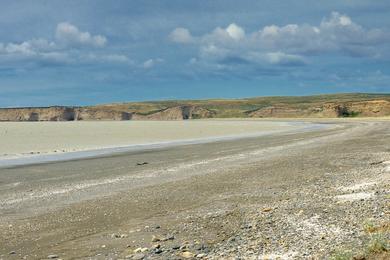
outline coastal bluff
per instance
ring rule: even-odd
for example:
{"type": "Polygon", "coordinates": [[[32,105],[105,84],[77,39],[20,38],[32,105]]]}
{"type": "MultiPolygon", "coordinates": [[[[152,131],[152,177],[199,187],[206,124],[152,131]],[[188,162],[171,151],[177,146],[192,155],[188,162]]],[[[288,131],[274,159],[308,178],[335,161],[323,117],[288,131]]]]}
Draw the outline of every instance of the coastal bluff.
{"type": "Polygon", "coordinates": [[[200,100],[178,100],[120,103],[102,105],[73,107],[69,106],[35,107],[0,108],[0,121],[96,121],[100,120],[109,121],[136,120],[177,120],[219,118],[329,118],[352,117],[385,117],[390,116],[390,94],[333,94],[329,95],[277,97],[263,97],[243,99],[222,99],[200,100]]]}

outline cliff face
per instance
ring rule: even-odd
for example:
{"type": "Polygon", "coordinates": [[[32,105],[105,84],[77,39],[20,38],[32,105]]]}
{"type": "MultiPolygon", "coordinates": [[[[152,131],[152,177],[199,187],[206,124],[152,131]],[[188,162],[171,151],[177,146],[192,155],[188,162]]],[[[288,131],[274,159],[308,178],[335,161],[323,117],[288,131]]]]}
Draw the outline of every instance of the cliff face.
{"type": "Polygon", "coordinates": [[[214,113],[204,108],[191,106],[177,106],[158,111],[148,115],[143,115],[134,113],[132,119],[137,120],[184,120],[189,119],[208,118],[213,117],[214,113]]]}
{"type": "Polygon", "coordinates": [[[385,100],[376,100],[374,101],[348,102],[327,103],[303,108],[293,108],[286,106],[271,106],[252,111],[247,115],[250,117],[260,118],[271,117],[284,118],[293,117],[317,117],[324,118],[347,117],[353,117],[357,116],[368,117],[390,116],[390,102],[385,100]]]}
{"type": "Polygon", "coordinates": [[[14,108],[0,109],[0,121],[59,121],[104,120],[108,121],[111,120],[115,121],[126,120],[180,120],[200,118],[207,118],[212,117],[213,113],[206,109],[198,107],[186,106],[179,106],[175,107],[169,108],[146,115],[121,111],[111,110],[100,108],[83,108],[61,107],[35,108],[14,108]]]}
{"type": "Polygon", "coordinates": [[[80,108],[75,110],[75,119],[73,120],[103,120],[107,121],[111,120],[115,121],[128,120],[132,119],[132,114],[130,113],[117,111],[107,110],[92,109],[84,108],[80,108]]]}
{"type": "Polygon", "coordinates": [[[365,116],[389,116],[390,114],[390,101],[384,100],[374,100],[376,101],[356,102],[352,103],[347,106],[350,111],[355,111],[360,114],[358,115],[365,116]]]}
{"type": "Polygon", "coordinates": [[[0,109],[0,121],[68,121],[75,120],[75,109],[66,107],[51,107],[47,108],[18,108],[0,109]]]}
{"type": "Polygon", "coordinates": [[[351,94],[349,95],[341,95],[302,97],[278,97],[238,100],[222,100],[188,101],[177,102],[176,101],[114,104],[110,105],[85,107],[57,107],[35,108],[10,108],[0,109],[0,121],[56,121],[91,120],[177,120],[209,118],[243,117],[264,118],[291,118],[316,117],[321,118],[354,117],[358,116],[367,117],[375,117],[390,116],[390,95],[376,96],[371,97],[367,95],[360,96],[351,94]]]}
{"type": "Polygon", "coordinates": [[[132,115],[128,113],[115,111],[99,110],[84,108],[60,107],[49,107],[47,108],[18,108],[0,109],[0,121],[64,121],[87,120],[130,120],[132,115]]]}

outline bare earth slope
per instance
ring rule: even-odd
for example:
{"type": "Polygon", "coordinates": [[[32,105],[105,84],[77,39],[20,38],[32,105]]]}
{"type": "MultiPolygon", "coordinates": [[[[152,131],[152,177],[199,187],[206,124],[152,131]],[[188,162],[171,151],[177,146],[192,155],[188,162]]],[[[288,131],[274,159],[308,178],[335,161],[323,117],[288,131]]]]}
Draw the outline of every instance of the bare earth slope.
{"type": "Polygon", "coordinates": [[[377,117],[390,116],[390,94],[336,94],[334,95],[325,95],[298,97],[266,97],[231,100],[199,100],[165,101],[112,104],[86,107],[58,107],[36,108],[10,108],[0,109],[0,121],[60,121],[83,120],[175,120],[209,118],[228,118],[236,117],[245,118],[249,117],[260,118],[301,118],[305,117],[322,118],[349,117],[377,117]]]}
{"type": "Polygon", "coordinates": [[[390,149],[389,121],[354,121],[348,122],[324,122],[338,126],[304,133],[281,133],[270,136],[135,152],[100,158],[11,168],[0,169],[0,259],[43,259],[49,256],[65,259],[181,259],[196,257],[200,259],[274,259],[278,256],[282,259],[325,259],[342,256],[356,256],[361,259],[388,259],[388,246],[390,235],[390,149]]]}

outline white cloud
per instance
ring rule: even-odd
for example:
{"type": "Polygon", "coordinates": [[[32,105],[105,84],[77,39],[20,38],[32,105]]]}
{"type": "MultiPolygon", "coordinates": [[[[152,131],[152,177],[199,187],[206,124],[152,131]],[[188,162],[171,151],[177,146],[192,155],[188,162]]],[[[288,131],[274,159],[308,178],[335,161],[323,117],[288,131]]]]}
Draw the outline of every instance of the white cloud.
{"type": "MultiPolygon", "coordinates": [[[[340,14],[336,12],[332,12],[330,17],[323,19],[319,26],[314,26],[306,24],[302,25],[291,24],[281,27],[273,25],[265,27],[258,32],[253,34],[253,41],[261,48],[272,50],[280,50],[298,53],[320,53],[332,51],[336,52],[341,51],[345,54],[349,55],[348,49],[353,48],[357,45],[365,47],[374,47],[381,44],[390,39],[389,33],[380,29],[366,29],[359,25],[353,22],[351,18],[345,15],[340,14]]],[[[367,51],[362,50],[362,54],[367,55],[367,51]]]]}
{"type": "Polygon", "coordinates": [[[61,60],[68,62],[69,60],[67,52],[69,48],[74,48],[83,46],[96,47],[102,47],[106,44],[107,40],[104,36],[98,35],[92,35],[88,32],[82,32],[75,26],[69,23],[58,23],[55,33],[55,41],[51,41],[41,38],[28,40],[20,43],[0,43],[0,54],[7,55],[7,60],[12,60],[13,56],[16,60],[20,60],[24,58],[29,59],[35,58],[39,60],[43,59],[48,60],[52,59],[58,62],[61,60]]]}
{"type": "Polygon", "coordinates": [[[29,42],[24,42],[20,44],[18,44],[10,43],[6,45],[5,44],[4,51],[7,54],[19,54],[28,55],[32,55],[36,54],[31,45],[29,42]]]}
{"type": "Polygon", "coordinates": [[[53,46],[49,45],[45,47],[42,45],[38,45],[36,44],[44,42],[32,40],[30,41],[26,41],[19,44],[15,43],[10,43],[6,44],[0,43],[0,62],[9,63],[17,61],[35,62],[42,63],[54,63],[52,64],[66,63],[70,62],[68,54],[64,52],[59,52],[54,49],[53,46]],[[42,50],[47,49],[44,51],[42,50]]]}
{"type": "Polygon", "coordinates": [[[69,63],[73,62],[72,57],[70,57],[67,53],[55,52],[48,52],[46,53],[40,53],[37,58],[42,62],[50,63],[51,64],[55,63],[56,64],[62,64],[69,63]]]}
{"type": "Polygon", "coordinates": [[[146,60],[143,64],[144,69],[145,68],[149,68],[153,67],[155,63],[153,59],[148,59],[150,60],[146,60]]]}
{"type": "Polygon", "coordinates": [[[229,36],[235,40],[240,40],[244,38],[245,37],[245,33],[244,29],[240,27],[234,23],[232,23],[225,29],[229,36]]]}
{"type": "Polygon", "coordinates": [[[281,52],[272,52],[266,54],[266,57],[269,63],[273,64],[284,65],[303,65],[307,62],[305,60],[302,56],[296,55],[288,54],[281,52]]]}
{"type": "Polygon", "coordinates": [[[127,56],[123,55],[118,55],[115,54],[111,55],[107,55],[103,56],[104,60],[107,61],[111,62],[126,63],[131,62],[131,61],[127,56]]]}
{"type": "Polygon", "coordinates": [[[211,33],[204,35],[200,38],[200,42],[203,44],[211,44],[228,45],[233,46],[237,44],[244,44],[245,37],[246,37],[244,29],[234,23],[231,24],[225,28],[218,27],[214,29],[211,33]]]}
{"type": "Polygon", "coordinates": [[[149,69],[160,63],[164,62],[164,60],[160,58],[155,58],[157,59],[149,59],[145,61],[142,65],[143,68],[148,69],[149,69]]]}
{"type": "Polygon", "coordinates": [[[98,35],[92,35],[88,32],[82,32],[75,26],[67,22],[63,22],[58,24],[56,30],[55,36],[57,41],[67,46],[82,45],[97,47],[102,47],[106,44],[107,40],[104,36],[98,35]]]}
{"type": "Polygon", "coordinates": [[[302,24],[288,24],[283,26],[273,25],[269,25],[265,26],[259,30],[251,33],[245,33],[245,30],[237,24],[233,23],[224,28],[218,27],[209,33],[196,37],[190,36],[196,38],[199,49],[199,59],[212,62],[221,63],[228,62],[231,64],[235,61],[239,64],[243,64],[245,61],[249,63],[255,63],[292,66],[307,64],[310,57],[314,55],[323,55],[329,53],[335,53],[346,56],[378,58],[386,54],[386,43],[390,41],[390,32],[383,29],[367,29],[353,21],[349,16],[336,12],[332,12],[329,17],[325,17],[318,25],[302,24]]]}
{"type": "Polygon", "coordinates": [[[328,18],[323,19],[323,20],[321,23],[321,27],[331,27],[348,26],[352,26],[350,25],[357,26],[352,22],[351,18],[345,15],[343,15],[337,12],[332,12],[330,17],[328,18]]]}
{"type": "Polygon", "coordinates": [[[108,54],[109,55],[103,54],[97,55],[93,53],[90,53],[86,55],[83,55],[79,57],[80,61],[88,63],[93,62],[97,62],[106,63],[106,62],[110,63],[114,63],[123,64],[121,63],[133,64],[133,61],[126,56],[127,55],[108,54]]]}
{"type": "Polygon", "coordinates": [[[50,41],[42,38],[29,40],[19,43],[0,43],[0,62],[5,63],[26,61],[30,63],[34,62],[38,64],[49,64],[47,63],[55,64],[94,63],[92,62],[107,63],[126,64],[131,65],[135,63],[126,56],[115,54],[96,53],[92,52],[95,47],[103,47],[107,41],[105,37],[100,35],[92,35],[88,32],[82,32],[74,25],[67,23],[61,23],[57,25],[54,37],[55,41],[50,41]]]}
{"type": "Polygon", "coordinates": [[[201,58],[206,59],[214,59],[216,60],[221,59],[229,55],[230,51],[229,50],[218,46],[214,44],[208,44],[210,45],[205,45],[200,47],[200,54],[201,58]]]}
{"type": "Polygon", "coordinates": [[[177,28],[172,31],[169,36],[170,40],[177,43],[190,43],[194,40],[191,34],[188,29],[179,27],[181,28],[177,28]]]}
{"type": "Polygon", "coordinates": [[[54,42],[50,42],[44,39],[33,39],[31,40],[25,41],[21,43],[7,43],[9,44],[0,43],[0,53],[7,54],[30,55],[34,55],[43,51],[49,52],[55,50],[56,48],[55,44],[54,42]]]}

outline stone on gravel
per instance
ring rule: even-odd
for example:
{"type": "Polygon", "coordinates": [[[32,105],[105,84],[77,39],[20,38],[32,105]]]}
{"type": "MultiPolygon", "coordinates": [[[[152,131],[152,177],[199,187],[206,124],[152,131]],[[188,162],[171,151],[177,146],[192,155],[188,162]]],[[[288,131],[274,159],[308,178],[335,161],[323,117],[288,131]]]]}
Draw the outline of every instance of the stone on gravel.
{"type": "Polygon", "coordinates": [[[168,235],[166,238],[166,240],[174,240],[175,237],[172,235],[168,235]]]}
{"type": "Polygon", "coordinates": [[[181,253],[181,257],[186,258],[187,259],[192,258],[196,255],[190,252],[186,251],[186,252],[181,253]]]}
{"type": "Polygon", "coordinates": [[[152,239],[151,241],[154,242],[158,242],[163,240],[161,238],[154,235],[153,234],[152,239]]]}
{"type": "Polygon", "coordinates": [[[138,254],[133,255],[131,259],[136,260],[141,260],[145,258],[146,256],[145,255],[141,253],[136,253],[138,254]]]}
{"type": "Polygon", "coordinates": [[[147,251],[148,249],[149,248],[144,248],[138,247],[140,248],[137,248],[132,252],[137,253],[142,253],[147,251]]]}
{"type": "Polygon", "coordinates": [[[154,250],[155,254],[160,254],[164,251],[160,248],[157,248],[154,250]]]}

